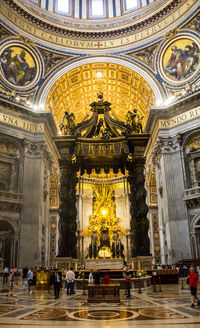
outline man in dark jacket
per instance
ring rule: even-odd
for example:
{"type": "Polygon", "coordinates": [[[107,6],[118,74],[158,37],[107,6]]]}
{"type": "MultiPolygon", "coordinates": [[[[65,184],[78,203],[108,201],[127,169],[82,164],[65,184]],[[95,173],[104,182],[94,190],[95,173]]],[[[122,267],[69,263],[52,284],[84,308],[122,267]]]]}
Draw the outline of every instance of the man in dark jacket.
{"type": "Polygon", "coordinates": [[[61,279],[58,272],[57,273],[57,269],[55,269],[55,270],[52,277],[52,284],[54,285],[54,289],[55,299],[58,299],[59,298],[60,290],[61,283],[61,279]]]}

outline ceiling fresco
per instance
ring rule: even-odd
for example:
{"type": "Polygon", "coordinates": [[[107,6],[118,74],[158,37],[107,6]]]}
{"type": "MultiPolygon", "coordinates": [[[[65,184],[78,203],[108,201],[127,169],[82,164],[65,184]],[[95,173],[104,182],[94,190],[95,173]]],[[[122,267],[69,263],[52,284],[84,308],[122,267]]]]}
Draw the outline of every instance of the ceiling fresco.
{"type": "Polygon", "coordinates": [[[52,111],[57,125],[58,127],[61,122],[66,110],[70,113],[74,113],[77,122],[81,121],[85,118],[90,115],[90,104],[95,101],[97,101],[97,92],[102,91],[104,95],[104,99],[112,104],[110,114],[114,117],[124,121],[128,111],[137,108],[139,115],[144,116],[143,121],[143,125],[144,127],[149,109],[155,102],[155,98],[152,90],[148,83],[137,73],[128,68],[117,64],[105,63],[95,63],[91,64],[83,65],[68,72],[58,79],[51,89],[47,98],[46,105],[46,109],[52,111]]]}

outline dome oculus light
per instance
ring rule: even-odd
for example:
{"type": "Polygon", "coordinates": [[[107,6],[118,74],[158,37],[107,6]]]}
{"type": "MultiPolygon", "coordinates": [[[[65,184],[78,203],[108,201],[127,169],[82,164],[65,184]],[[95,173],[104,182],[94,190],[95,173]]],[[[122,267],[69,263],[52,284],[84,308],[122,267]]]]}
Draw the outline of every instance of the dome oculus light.
{"type": "Polygon", "coordinates": [[[103,16],[104,11],[103,8],[103,0],[93,0],[92,3],[92,8],[91,12],[92,16],[103,16]]]}
{"type": "Polygon", "coordinates": [[[126,9],[129,10],[134,9],[138,7],[138,0],[126,0],[126,9]]]}
{"type": "Polygon", "coordinates": [[[69,0],[57,0],[57,10],[60,12],[67,14],[69,13],[69,0]]]}

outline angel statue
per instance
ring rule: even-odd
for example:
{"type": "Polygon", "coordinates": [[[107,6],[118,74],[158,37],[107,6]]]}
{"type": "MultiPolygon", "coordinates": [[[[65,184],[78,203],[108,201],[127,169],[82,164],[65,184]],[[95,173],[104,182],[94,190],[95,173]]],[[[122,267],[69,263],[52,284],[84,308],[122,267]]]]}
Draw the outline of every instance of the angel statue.
{"type": "Polygon", "coordinates": [[[65,116],[64,114],[63,120],[59,127],[60,127],[61,131],[65,132],[64,133],[64,135],[74,135],[76,131],[75,132],[76,126],[75,121],[75,117],[73,113],[69,114],[68,111],[65,111],[65,116]]]}
{"type": "Polygon", "coordinates": [[[141,118],[139,115],[136,108],[135,110],[134,108],[133,113],[130,111],[129,110],[126,116],[126,126],[130,127],[131,128],[133,133],[143,133],[142,124],[141,122],[143,118],[143,115],[141,118]]]}

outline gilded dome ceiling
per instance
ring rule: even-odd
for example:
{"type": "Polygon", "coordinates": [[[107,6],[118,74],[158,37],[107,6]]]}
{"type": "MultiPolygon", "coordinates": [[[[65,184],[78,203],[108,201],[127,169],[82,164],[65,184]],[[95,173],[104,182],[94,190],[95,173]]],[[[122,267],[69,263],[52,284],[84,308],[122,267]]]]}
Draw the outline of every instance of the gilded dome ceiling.
{"type": "Polygon", "coordinates": [[[104,99],[112,104],[110,114],[115,118],[125,121],[127,111],[132,110],[136,108],[141,116],[144,116],[143,125],[145,124],[150,106],[154,104],[155,100],[154,93],[149,85],[142,76],[130,69],[117,64],[107,63],[94,63],[92,64],[82,65],[66,73],[55,82],[48,95],[46,103],[46,109],[51,110],[55,119],[57,126],[61,123],[65,111],[73,112],[78,123],[91,114],[89,105],[94,101],[97,101],[97,92],[102,91],[104,95],[104,99]]]}

